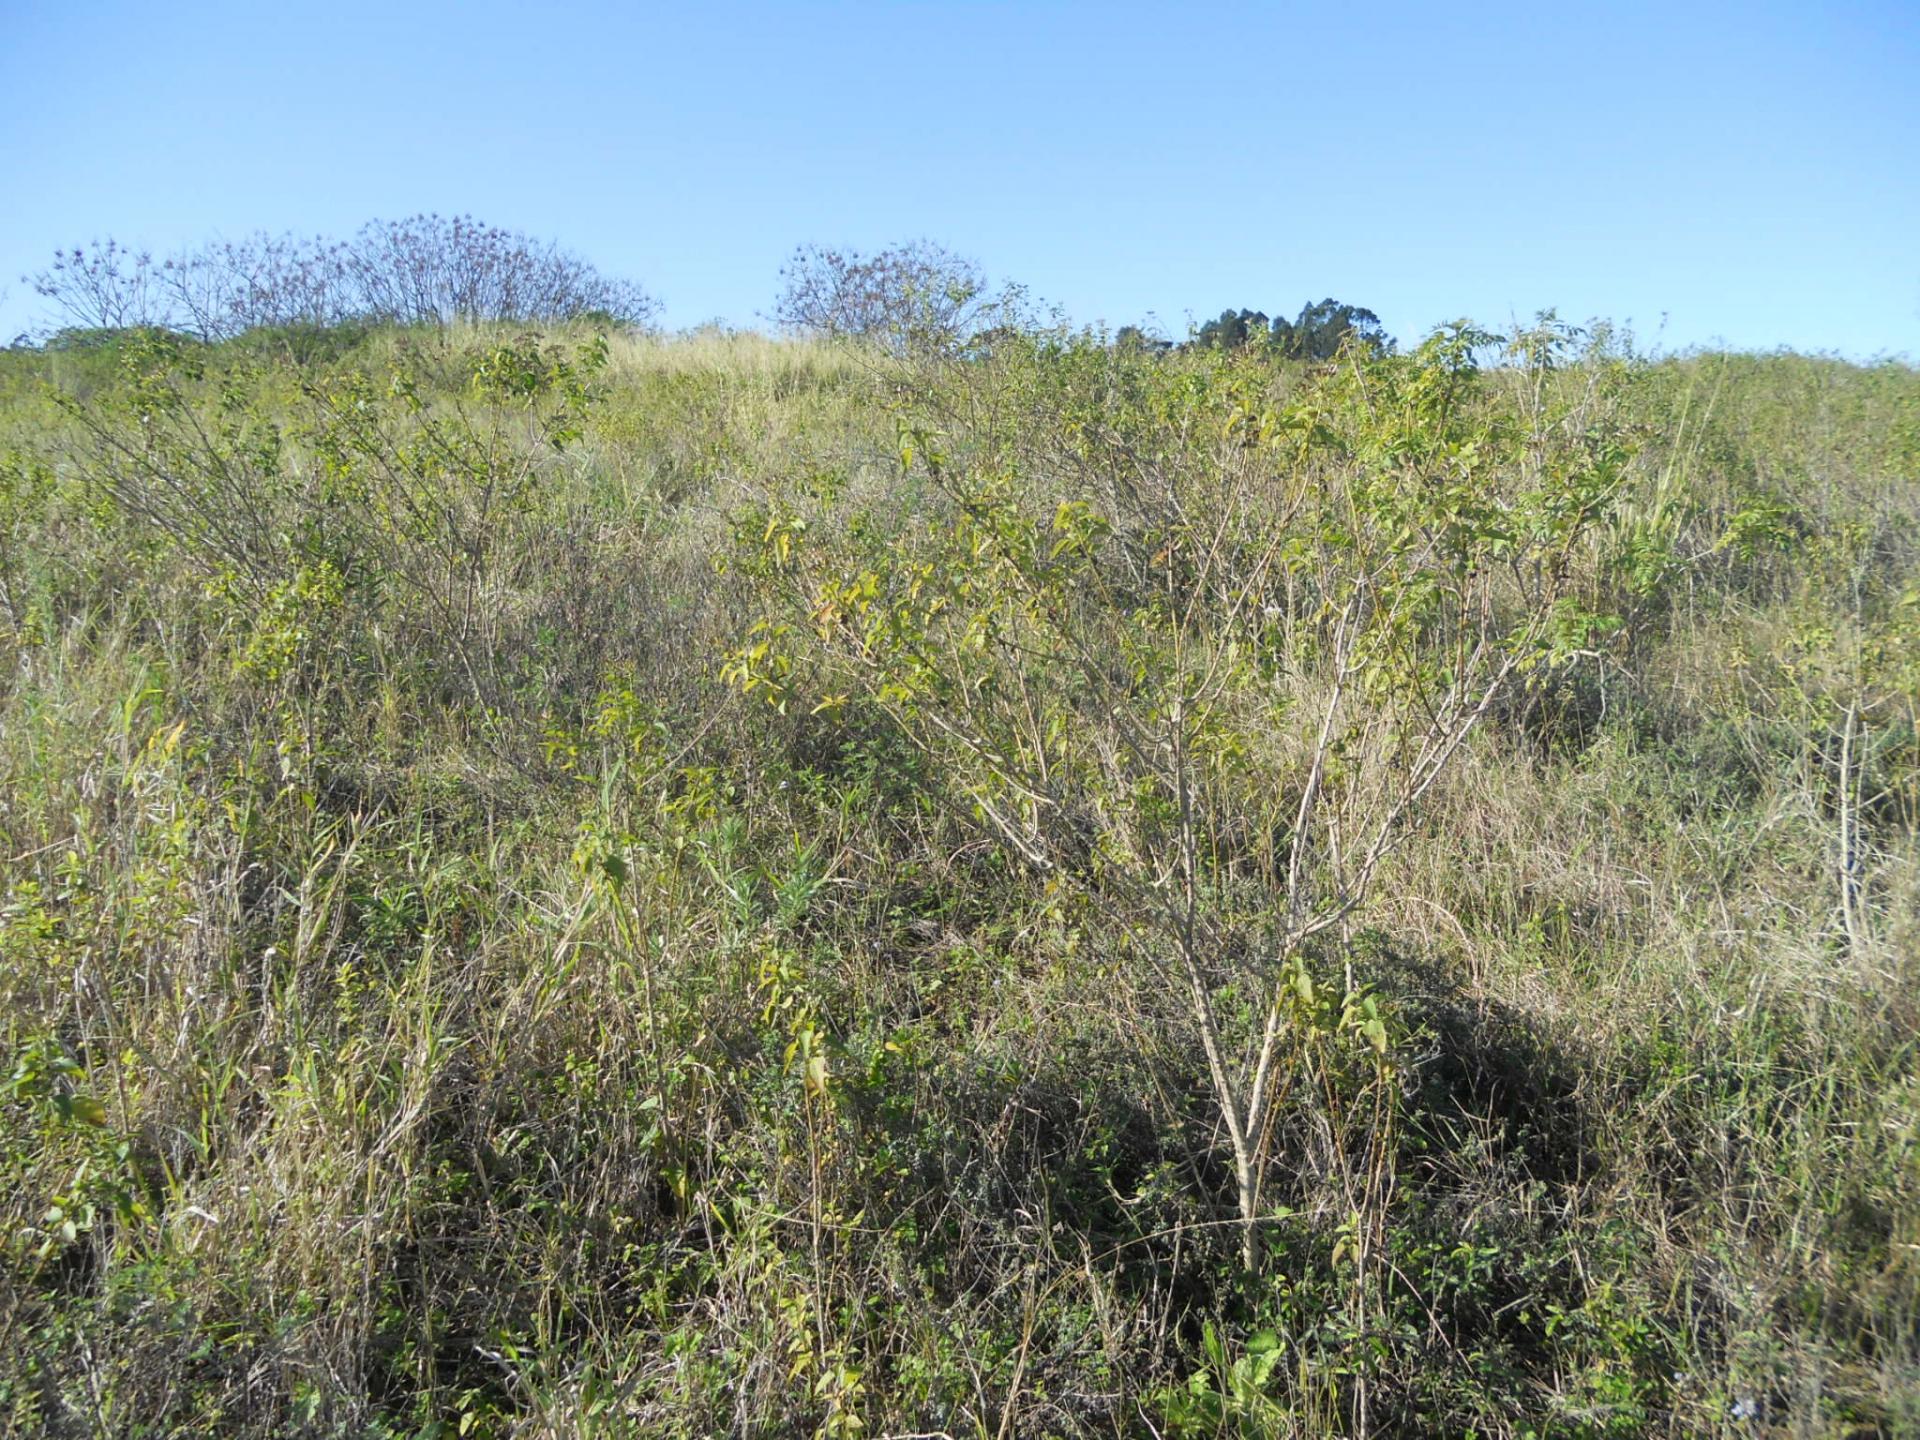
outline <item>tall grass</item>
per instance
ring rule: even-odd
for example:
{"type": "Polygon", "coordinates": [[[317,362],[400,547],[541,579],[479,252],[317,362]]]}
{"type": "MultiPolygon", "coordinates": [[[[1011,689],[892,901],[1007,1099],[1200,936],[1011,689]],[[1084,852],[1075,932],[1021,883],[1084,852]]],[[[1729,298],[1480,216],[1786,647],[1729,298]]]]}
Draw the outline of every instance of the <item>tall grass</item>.
{"type": "MultiPolygon", "coordinates": [[[[1602,346],[1464,375],[1456,403],[1485,437],[1477,460],[1400,433],[1394,457],[1285,428],[1289,414],[1369,437],[1370,357],[1312,370],[1245,357],[1131,355],[1052,335],[937,368],[751,335],[614,341],[473,330],[361,335],[327,356],[129,341],[83,356],[8,355],[0,380],[0,1029],[0,1425],[19,1435],[1907,1435],[1920,1425],[1920,377],[1790,354],[1645,360],[1602,346]],[[1546,415],[1611,425],[1625,457],[1605,515],[1568,569],[1581,628],[1464,741],[1353,916],[1302,952],[1315,1002],[1291,1019],[1253,1268],[1190,1000],[1146,951],[1097,860],[1036,867],[978,807],[977,777],[901,723],[897,698],[835,680],[781,542],[894,579],[962,532],[925,456],[972,475],[1006,464],[1013,510],[1104,498],[1114,527],[1151,478],[1219,462],[1280,493],[1361,463],[1523,493],[1546,415]],[[780,686],[741,692],[739,656],[783,627],[780,686]],[[1341,1015],[1370,998],[1385,1049],[1341,1015]]],[[[1250,876],[1306,774],[1289,717],[1321,713],[1332,677],[1307,598],[1274,592],[1287,641],[1232,691],[1233,716],[1278,716],[1210,794],[1214,846],[1250,876]]],[[[1153,798],[1088,790],[1100,802],[1048,841],[1098,857],[1153,798]]],[[[1259,1034],[1251,948],[1211,973],[1224,1044],[1259,1034]]],[[[1273,902],[1239,880],[1207,902],[1249,936],[1273,902]]],[[[1088,572],[1118,578],[1123,556],[1090,541],[1088,572]]],[[[1360,753],[1328,762],[1358,805],[1360,753]]],[[[1084,631],[1132,644],[1125,610],[1084,631]]]]}

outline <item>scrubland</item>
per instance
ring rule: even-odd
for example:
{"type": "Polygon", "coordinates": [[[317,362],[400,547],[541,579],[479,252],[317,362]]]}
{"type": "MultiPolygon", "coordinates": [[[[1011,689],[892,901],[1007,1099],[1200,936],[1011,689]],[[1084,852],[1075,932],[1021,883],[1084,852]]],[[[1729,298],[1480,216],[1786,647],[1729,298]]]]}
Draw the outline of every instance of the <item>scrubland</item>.
{"type": "Polygon", "coordinates": [[[1308,364],[1250,352],[1149,354],[1069,331],[1003,332],[943,355],[722,334],[667,339],[485,329],[253,333],[212,346],[135,330],[0,358],[0,1425],[21,1436],[1896,1436],[1920,1425],[1920,374],[1797,354],[1660,357],[1550,324],[1308,364]]]}

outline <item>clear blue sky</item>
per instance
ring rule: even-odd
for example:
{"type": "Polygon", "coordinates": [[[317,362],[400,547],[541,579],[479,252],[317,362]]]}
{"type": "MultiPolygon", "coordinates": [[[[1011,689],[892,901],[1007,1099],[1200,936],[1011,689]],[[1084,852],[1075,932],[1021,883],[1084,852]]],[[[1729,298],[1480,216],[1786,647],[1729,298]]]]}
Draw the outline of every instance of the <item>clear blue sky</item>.
{"type": "Polygon", "coordinates": [[[865,246],[923,235],[978,258],[1084,321],[1132,322],[1153,313],[1171,333],[1230,304],[1280,311],[1325,294],[1373,307],[1402,338],[1459,314],[1497,325],[1541,307],[1632,322],[1645,341],[1920,354],[1920,0],[1851,4],[1087,4],[545,4],[251,0],[242,4],[0,0],[0,336],[18,331],[40,303],[17,279],[62,245],[110,234],[158,249],[258,229],[345,233],[374,216],[456,211],[556,238],[662,296],[668,324],[751,323],[770,305],[782,259],[801,240],[865,246]]]}

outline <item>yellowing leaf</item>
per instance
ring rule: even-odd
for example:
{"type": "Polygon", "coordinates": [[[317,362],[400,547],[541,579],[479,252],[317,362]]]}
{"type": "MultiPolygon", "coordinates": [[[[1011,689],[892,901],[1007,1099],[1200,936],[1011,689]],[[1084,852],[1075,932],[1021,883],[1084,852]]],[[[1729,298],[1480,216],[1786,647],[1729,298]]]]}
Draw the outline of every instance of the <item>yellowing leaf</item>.
{"type": "Polygon", "coordinates": [[[825,1095],[828,1084],[828,1065],[824,1054],[816,1053],[809,1056],[806,1062],[804,1075],[806,1088],[809,1094],[825,1095]]]}
{"type": "Polygon", "coordinates": [[[107,1112],[99,1100],[89,1095],[80,1094],[71,1098],[69,1109],[73,1117],[81,1122],[103,1128],[107,1123],[107,1112]]]}

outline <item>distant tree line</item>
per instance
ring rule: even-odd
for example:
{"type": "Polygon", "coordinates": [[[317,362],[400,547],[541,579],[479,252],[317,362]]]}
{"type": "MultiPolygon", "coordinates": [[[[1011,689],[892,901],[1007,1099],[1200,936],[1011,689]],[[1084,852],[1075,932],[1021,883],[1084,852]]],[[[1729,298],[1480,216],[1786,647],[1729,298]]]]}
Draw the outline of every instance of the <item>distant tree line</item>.
{"type": "MultiPolygon", "coordinates": [[[[1322,361],[1334,358],[1351,339],[1375,354],[1391,352],[1395,343],[1373,311],[1329,298],[1305,305],[1293,320],[1251,309],[1229,310],[1197,327],[1187,345],[1200,349],[1235,350],[1253,346],[1288,359],[1322,361]]],[[[1151,335],[1135,325],[1120,329],[1115,339],[1120,348],[1168,351],[1185,347],[1151,335]]]]}
{"type": "Polygon", "coordinates": [[[1374,311],[1329,299],[1304,305],[1293,321],[1278,315],[1270,320],[1262,311],[1224,311],[1218,319],[1207,322],[1196,332],[1195,343],[1203,347],[1233,349],[1249,344],[1266,344],[1285,357],[1307,360],[1331,360],[1351,338],[1377,353],[1391,349],[1393,343],[1374,311]]]}
{"type": "MultiPolygon", "coordinates": [[[[1018,314],[1015,291],[990,292],[978,263],[924,240],[894,245],[872,253],[814,245],[799,247],[781,272],[782,288],[771,317],[788,330],[820,336],[876,342],[893,351],[976,347],[1018,314]]],[[[1228,310],[1199,327],[1187,343],[1200,348],[1232,350],[1256,344],[1282,357],[1304,360],[1331,360],[1350,339],[1379,354],[1392,350],[1394,343],[1373,311],[1329,298],[1304,305],[1293,319],[1248,309],[1228,310]]],[[[1165,352],[1182,347],[1129,325],[1114,336],[1117,347],[1165,352]]]]}
{"type": "Polygon", "coordinates": [[[108,332],[141,327],[166,328],[213,342],[268,327],[329,328],[352,324],[442,325],[462,321],[545,323],[591,318],[633,327],[646,324],[658,310],[658,303],[638,284],[605,275],[584,259],[548,241],[464,217],[425,214],[368,223],[348,241],[265,234],[202,245],[162,259],[111,240],[59,252],[49,268],[25,281],[52,303],[68,333],[108,332]]]}
{"type": "MultiPolygon", "coordinates": [[[[610,276],[559,245],[462,216],[422,215],[367,224],[348,241],[266,234],[200,245],[161,259],[111,240],[59,252],[49,268],[26,280],[63,322],[40,337],[56,348],[80,346],[132,328],[163,328],[212,342],[266,330],[328,331],[367,325],[444,325],[461,321],[545,324],[591,319],[618,326],[645,326],[659,305],[639,284],[610,276]]],[[[897,354],[981,354],[1008,332],[1034,324],[1018,287],[990,290],[979,263],[923,239],[871,252],[812,244],[798,247],[780,272],[781,287],[770,318],[791,332],[872,343],[897,354]]],[[[1135,350],[1260,348],[1286,358],[1326,361],[1352,340],[1379,354],[1394,347],[1373,311],[1329,298],[1305,305],[1293,319],[1248,309],[1227,310],[1197,328],[1183,346],[1128,325],[1115,335],[1117,347],[1135,350]]]]}

